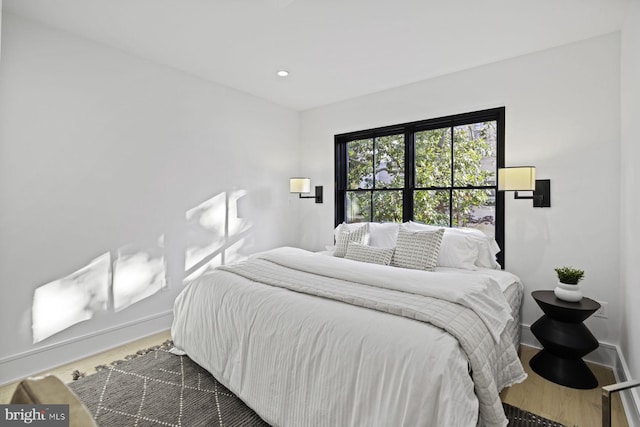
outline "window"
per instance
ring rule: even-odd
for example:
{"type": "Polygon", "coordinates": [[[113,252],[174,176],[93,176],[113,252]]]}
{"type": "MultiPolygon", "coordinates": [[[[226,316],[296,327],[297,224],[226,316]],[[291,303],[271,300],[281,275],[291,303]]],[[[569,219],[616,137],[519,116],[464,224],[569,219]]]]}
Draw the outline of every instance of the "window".
{"type": "Polygon", "coordinates": [[[342,222],[400,222],[412,220],[444,226],[476,228],[495,238],[502,247],[503,241],[503,195],[497,192],[497,169],[504,166],[504,107],[494,109],[344,134],[335,136],[336,203],[335,218],[336,225],[342,222]]]}

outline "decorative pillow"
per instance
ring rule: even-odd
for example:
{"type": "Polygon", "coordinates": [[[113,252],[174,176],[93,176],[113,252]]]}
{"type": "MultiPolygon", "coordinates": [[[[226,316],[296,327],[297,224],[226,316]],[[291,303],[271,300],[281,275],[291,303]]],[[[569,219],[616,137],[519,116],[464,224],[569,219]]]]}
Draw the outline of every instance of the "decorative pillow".
{"type": "Polygon", "coordinates": [[[440,246],[445,229],[440,228],[432,231],[410,231],[403,227],[399,227],[395,251],[392,258],[391,265],[398,267],[415,269],[433,271],[436,266],[440,246]]]}
{"type": "Polygon", "coordinates": [[[367,222],[351,223],[346,223],[344,222],[335,227],[334,232],[334,240],[336,243],[342,230],[346,230],[350,231],[355,230],[361,227],[365,224],[371,224],[367,222]]]}
{"type": "Polygon", "coordinates": [[[348,259],[361,262],[385,265],[389,265],[391,261],[394,252],[394,248],[379,248],[361,244],[356,242],[349,242],[346,253],[345,258],[348,259]]]}
{"type": "Polygon", "coordinates": [[[346,224],[341,224],[339,233],[337,238],[335,251],[334,252],[334,256],[339,257],[345,257],[348,245],[350,242],[354,242],[366,245],[369,241],[369,224],[366,223],[357,227],[347,227],[346,224]]]}
{"type": "MultiPolygon", "coordinates": [[[[500,267],[496,260],[496,256],[500,249],[496,241],[491,237],[486,235],[481,231],[476,229],[460,227],[458,228],[452,228],[446,227],[444,236],[440,251],[444,253],[442,258],[439,257],[438,266],[460,268],[471,270],[475,270],[479,267],[494,269],[499,269],[500,267]],[[462,240],[466,240],[463,246],[470,247],[475,244],[477,250],[471,250],[477,254],[474,263],[475,267],[471,267],[468,262],[472,254],[462,252],[462,240]],[[463,256],[459,261],[454,260],[456,255],[463,256]],[[451,248],[452,243],[461,248],[451,248]]],[[[413,231],[430,230],[434,230],[439,227],[411,221],[402,225],[413,231]]]]}

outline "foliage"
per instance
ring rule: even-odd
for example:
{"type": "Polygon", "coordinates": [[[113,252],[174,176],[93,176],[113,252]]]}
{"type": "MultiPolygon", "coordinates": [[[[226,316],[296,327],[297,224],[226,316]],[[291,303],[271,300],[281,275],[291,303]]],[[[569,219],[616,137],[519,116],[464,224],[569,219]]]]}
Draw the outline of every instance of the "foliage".
{"type": "MultiPolygon", "coordinates": [[[[451,211],[453,226],[466,226],[474,207],[492,205],[492,190],[480,189],[450,189],[450,187],[468,187],[492,185],[495,180],[495,166],[487,167],[487,161],[495,160],[495,121],[415,132],[415,164],[414,219],[426,223],[448,226],[451,211]]],[[[402,201],[405,178],[405,146],[404,135],[400,134],[352,141],[347,144],[348,162],[347,194],[348,202],[348,217],[350,221],[386,221],[403,222],[402,201]]]]}
{"type": "Polygon", "coordinates": [[[584,271],[579,269],[564,266],[566,267],[555,268],[558,278],[561,283],[577,285],[579,281],[583,279],[584,275],[584,271]]]}

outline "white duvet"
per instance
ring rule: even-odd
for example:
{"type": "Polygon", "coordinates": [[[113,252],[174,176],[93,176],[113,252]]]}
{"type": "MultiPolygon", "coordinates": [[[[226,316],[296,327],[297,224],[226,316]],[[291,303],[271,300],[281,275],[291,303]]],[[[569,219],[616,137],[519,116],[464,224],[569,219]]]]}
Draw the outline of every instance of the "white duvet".
{"type": "MultiPolygon", "coordinates": [[[[260,255],[243,267],[226,267],[233,271],[217,270],[190,283],[176,300],[172,333],[175,344],[241,398],[267,422],[275,426],[473,426],[478,423],[478,414],[495,408],[494,398],[501,388],[523,380],[525,376],[514,349],[501,338],[512,311],[495,280],[481,274],[434,273],[379,266],[328,257],[290,248],[283,248],[260,255]],[[494,374],[493,378],[475,386],[469,373],[469,352],[465,353],[456,338],[439,328],[419,320],[422,305],[441,307],[443,302],[423,304],[419,300],[432,301],[434,297],[443,298],[448,307],[462,306],[465,312],[473,311],[486,330],[487,337],[480,337],[483,348],[489,345],[502,348],[483,363],[474,349],[470,357],[494,374]],[[331,293],[354,292],[353,305],[331,299],[332,295],[307,295],[305,289],[290,290],[285,286],[295,286],[297,277],[306,278],[300,286],[331,293]],[[254,269],[267,277],[273,269],[272,285],[265,285],[238,274],[234,269],[250,271],[252,261],[254,269]],[[272,264],[290,269],[286,279],[272,264]],[[484,403],[480,412],[478,393],[484,403]],[[362,307],[364,301],[374,309],[362,307]],[[276,282],[287,283],[281,288],[276,282]]],[[[491,413],[489,425],[507,425],[503,415],[491,413]]]]}

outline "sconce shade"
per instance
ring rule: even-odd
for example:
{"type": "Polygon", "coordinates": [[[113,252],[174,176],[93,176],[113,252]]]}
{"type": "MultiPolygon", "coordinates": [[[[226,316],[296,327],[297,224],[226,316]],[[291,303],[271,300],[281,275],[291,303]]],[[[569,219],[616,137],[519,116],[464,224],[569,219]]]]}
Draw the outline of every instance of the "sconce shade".
{"type": "Polygon", "coordinates": [[[298,193],[300,199],[315,199],[315,203],[323,203],[323,186],[315,186],[315,195],[311,196],[302,196],[302,193],[310,193],[311,189],[310,182],[310,178],[294,177],[290,179],[290,193],[298,193]]]}
{"type": "Polygon", "coordinates": [[[498,170],[498,191],[534,191],[536,187],[535,167],[525,166],[527,167],[514,167],[502,168],[498,170]]]}
{"type": "Polygon", "coordinates": [[[311,188],[310,183],[310,178],[305,178],[295,177],[290,179],[290,193],[309,193],[311,188]]]}
{"type": "Polygon", "coordinates": [[[523,166],[521,167],[516,167],[500,168],[498,171],[498,191],[514,191],[514,199],[533,199],[533,207],[550,207],[550,179],[536,180],[535,171],[535,167],[529,166],[523,166]],[[520,191],[533,191],[533,195],[527,196],[522,196],[517,193],[520,191]]]}

